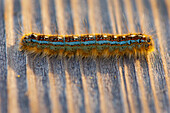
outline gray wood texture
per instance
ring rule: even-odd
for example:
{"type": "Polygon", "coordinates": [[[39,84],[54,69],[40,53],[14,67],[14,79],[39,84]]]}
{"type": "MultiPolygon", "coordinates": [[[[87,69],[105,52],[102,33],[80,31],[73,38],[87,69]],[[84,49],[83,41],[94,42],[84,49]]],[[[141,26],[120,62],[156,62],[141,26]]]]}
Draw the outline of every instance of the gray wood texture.
{"type": "Polygon", "coordinates": [[[169,56],[170,52],[170,0],[0,0],[0,113],[170,113],[170,60],[169,56]],[[85,59],[77,58],[64,58],[58,59],[55,57],[50,58],[46,57],[43,58],[39,56],[36,57],[24,54],[18,50],[19,42],[23,34],[30,32],[34,32],[48,34],[63,34],[102,33],[107,33],[120,34],[132,32],[140,32],[152,35],[154,39],[156,51],[145,58],[142,57],[138,59],[124,57],[119,59],[113,58],[83,58],[85,59]]]}

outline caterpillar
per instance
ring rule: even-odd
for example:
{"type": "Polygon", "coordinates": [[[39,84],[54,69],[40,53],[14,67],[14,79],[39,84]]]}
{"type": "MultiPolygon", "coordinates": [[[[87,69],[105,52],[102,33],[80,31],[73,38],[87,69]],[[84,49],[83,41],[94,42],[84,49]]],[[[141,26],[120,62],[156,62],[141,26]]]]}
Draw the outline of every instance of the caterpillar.
{"type": "Polygon", "coordinates": [[[49,35],[34,33],[30,33],[22,36],[20,43],[20,49],[21,51],[25,51],[26,53],[37,54],[41,54],[44,56],[66,56],[70,57],[74,56],[91,57],[98,57],[103,56],[101,57],[121,56],[126,55],[130,57],[133,56],[137,56],[146,55],[154,50],[154,42],[152,38],[152,36],[141,33],[117,34],[119,35],[102,33],[100,34],[91,34],[71,35],[49,35]]]}

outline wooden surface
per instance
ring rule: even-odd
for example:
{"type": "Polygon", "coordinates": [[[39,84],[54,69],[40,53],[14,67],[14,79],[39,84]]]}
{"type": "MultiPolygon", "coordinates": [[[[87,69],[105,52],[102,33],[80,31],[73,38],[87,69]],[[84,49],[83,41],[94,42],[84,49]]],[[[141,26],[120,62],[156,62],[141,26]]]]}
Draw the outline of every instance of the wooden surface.
{"type": "Polygon", "coordinates": [[[146,113],[170,113],[170,60],[169,56],[170,52],[170,0],[0,0],[0,113],[74,113],[146,113]],[[115,58],[99,59],[79,59],[75,58],[69,59],[65,58],[57,59],[53,57],[50,59],[47,57],[43,58],[26,55],[18,51],[18,45],[22,35],[31,32],[35,32],[49,34],[70,34],[93,33],[107,33],[120,34],[132,32],[142,32],[153,35],[156,51],[145,58],[133,59],[124,58],[117,60],[115,58]]]}

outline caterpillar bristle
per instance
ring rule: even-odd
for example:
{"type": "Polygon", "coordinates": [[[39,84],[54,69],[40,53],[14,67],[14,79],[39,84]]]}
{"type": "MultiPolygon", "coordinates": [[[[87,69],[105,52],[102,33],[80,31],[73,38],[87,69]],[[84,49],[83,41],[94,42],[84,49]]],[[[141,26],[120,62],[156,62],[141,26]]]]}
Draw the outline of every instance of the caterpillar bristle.
{"type": "Polygon", "coordinates": [[[92,58],[101,57],[107,57],[105,58],[117,56],[118,57],[124,56],[125,55],[130,57],[128,58],[135,57],[145,56],[147,55],[153,51],[154,51],[154,42],[151,36],[144,34],[138,33],[122,34],[124,35],[118,34],[120,35],[106,34],[91,34],[71,35],[48,35],[32,33],[28,33],[30,34],[25,34],[22,38],[20,44],[20,51],[24,51],[28,54],[42,54],[42,56],[46,56],[53,57],[51,56],[64,57],[70,57],[70,58],[75,56],[78,57],[94,57],[92,58]]]}

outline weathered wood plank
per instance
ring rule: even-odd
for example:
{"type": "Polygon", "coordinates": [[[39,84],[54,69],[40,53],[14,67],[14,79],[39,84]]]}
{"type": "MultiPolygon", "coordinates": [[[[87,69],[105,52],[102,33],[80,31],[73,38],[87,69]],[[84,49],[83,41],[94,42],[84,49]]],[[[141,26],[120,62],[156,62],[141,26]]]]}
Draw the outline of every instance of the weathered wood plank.
{"type": "Polygon", "coordinates": [[[170,112],[170,81],[169,72],[170,64],[169,53],[170,21],[169,0],[162,1],[158,0],[84,0],[0,0],[0,84],[0,113],[14,112],[19,113],[50,113],[48,112],[57,113],[65,113],[69,112],[78,113],[88,113],[99,112],[103,113],[122,112],[146,113],[163,112],[167,113],[170,112]],[[34,57],[30,55],[25,55],[18,51],[18,44],[22,34],[32,32],[36,32],[48,34],[57,34],[58,33],[63,35],[68,34],[95,33],[118,33],[139,32],[141,31],[153,35],[156,49],[155,53],[145,58],[134,59],[122,58],[124,59],[106,58],[92,59],[70,58],[72,59],[63,58],[59,59],[55,57],[49,58],[42,58],[39,56],[34,57]],[[152,29],[155,32],[151,33],[152,29]],[[23,32],[20,34],[19,31],[23,32]]]}

